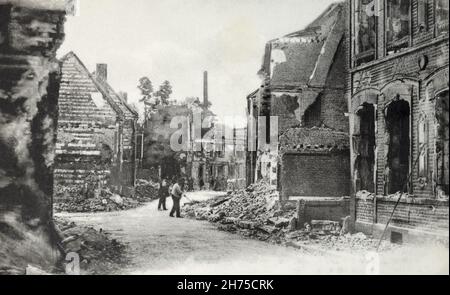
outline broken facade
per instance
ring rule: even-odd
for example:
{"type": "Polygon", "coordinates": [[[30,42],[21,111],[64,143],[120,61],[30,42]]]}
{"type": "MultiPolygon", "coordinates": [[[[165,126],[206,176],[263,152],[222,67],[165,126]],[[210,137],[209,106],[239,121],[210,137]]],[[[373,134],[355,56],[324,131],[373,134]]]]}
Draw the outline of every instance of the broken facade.
{"type": "Polygon", "coordinates": [[[52,267],[59,257],[57,249],[57,238],[52,219],[53,166],[56,138],[56,130],[58,114],[57,109],[60,73],[55,55],[64,38],[65,1],[16,1],[0,0],[0,150],[2,154],[0,162],[0,266],[25,268],[29,263],[52,267]]]}
{"type": "Polygon", "coordinates": [[[249,151],[247,161],[250,161],[248,176],[254,180],[265,179],[278,188],[281,198],[285,200],[295,197],[341,197],[349,194],[350,175],[348,128],[348,120],[345,116],[347,105],[345,94],[345,78],[347,70],[346,47],[346,10],[344,4],[333,4],[327,10],[305,29],[271,41],[267,44],[263,67],[260,72],[264,85],[257,91],[248,96],[248,113],[249,117],[265,116],[267,121],[256,120],[256,128],[249,126],[249,137],[258,137],[256,152],[249,151]],[[261,135],[266,138],[264,143],[273,144],[277,141],[278,145],[271,149],[261,145],[261,135]],[[278,117],[278,121],[269,122],[268,116],[278,117]]]}
{"type": "Polygon", "coordinates": [[[348,87],[351,125],[351,156],[353,193],[351,210],[356,229],[371,234],[380,235],[395,208],[387,235],[393,240],[411,240],[416,236],[436,236],[448,238],[449,151],[448,110],[449,91],[448,0],[395,0],[379,1],[374,13],[366,13],[371,1],[353,0],[347,3],[351,10],[349,28],[355,37],[351,45],[351,68],[348,87]],[[403,194],[396,208],[400,195],[395,193],[403,194]]]}
{"type": "Polygon", "coordinates": [[[138,115],[135,110],[130,107],[123,96],[116,93],[107,82],[107,66],[103,64],[98,65],[95,73],[91,74],[79,58],[72,52],[62,58],[61,63],[62,75],[59,102],[59,112],[56,161],[55,168],[55,185],[73,185],[82,186],[91,185],[89,178],[93,178],[101,184],[107,185],[121,193],[125,188],[134,186],[136,170],[135,152],[135,132],[138,115]]]}

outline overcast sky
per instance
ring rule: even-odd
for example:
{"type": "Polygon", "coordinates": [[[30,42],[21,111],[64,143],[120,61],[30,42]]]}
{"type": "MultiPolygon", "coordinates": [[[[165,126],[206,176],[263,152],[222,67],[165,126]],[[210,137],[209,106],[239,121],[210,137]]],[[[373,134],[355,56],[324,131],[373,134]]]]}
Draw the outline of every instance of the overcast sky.
{"type": "Polygon", "coordinates": [[[170,80],[174,89],[173,98],[181,100],[189,96],[202,97],[202,78],[204,70],[208,70],[210,99],[213,104],[213,111],[220,115],[244,115],[246,95],[259,87],[260,83],[256,73],[260,69],[266,41],[270,40],[301,29],[307,25],[334,1],[327,0],[128,0],[80,0],[80,15],[75,17],[68,17],[66,25],[66,39],[59,53],[59,57],[70,51],[74,51],[82,60],[90,70],[94,71],[96,63],[108,63],[108,79],[115,90],[128,92],[131,102],[139,100],[139,92],[136,87],[141,76],[148,76],[156,88],[165,80],[170,80]]]}

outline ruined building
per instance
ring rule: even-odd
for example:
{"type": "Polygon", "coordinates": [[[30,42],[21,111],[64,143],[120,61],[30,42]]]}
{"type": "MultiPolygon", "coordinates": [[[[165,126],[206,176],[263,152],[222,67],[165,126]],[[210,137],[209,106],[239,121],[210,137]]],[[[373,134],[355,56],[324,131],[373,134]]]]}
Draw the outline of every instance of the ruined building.
{"type": "Polygon", "coordinates": [[[353,194],[351,210],[356,229],[368,233],[378,235],[382,232],[392,213],[396,207],[386,238],[399,242],[423,235],[448,238],[449,152],[449,75],[449,4],[448,0],[395,0],[377,1],[375,7],[370,0],[351,0],[347,4],[351,12],[348,25],[354,37],[350,45],[351,65],[348,87],[351,127],[351,154],[353,194]],[[398,197],[397,192],[404,193],[397,206],[398,197]]]}
{"type": "Polygon", "coordinates": [[[189,119],[189,137],[190,145],[188,151],[187,158],[188,168],[187,175],[191,180],[194,189],[199,190],[204,188],[209,189],[213,189],[212,182],[214,178],[214,174],[212,162],[214,161],[213,137],[207,134],[214,134],[216,115],[209,109],[210,105],[208,78],[208,73],[206,70],[203,75],[203,101],[191,107],[191,115],[189,119]],[[211,146],[213,148],[204,148],[207,146],[211,146]]]}
{"type": "Polygon", "coordinates": [[[93,176],[100,181],[121,193],[127,193],[126,188],[133,187],[135,183],[136,164],[135,157],[135,132],[138,113],[126,102],[126,95],[116,93],[107,82],[107,64],[98,64],[95,73],[91,73],[74,53],[70,52],[61,59],[61,66],[62,72],[58,106],[59,112],[55,173],[55,185],[85,185],[88,178],[93,176]]]}
{"type": "Polygon", "coordinates": [[[59,256],[57,249],[57,240],[52,221],[53,165],[56,137],[57,115],[57,106],[60,76],[58,62],[54,57],[64,38],[65,1],[59,0],[23,1],[0,0],[0,181],[0,273],[3,266],[24,268],[29,264],[48,266],[54,265],[59,256]]]}
{"type": "MultiPolygon", "coordinates": [[[[187,148],[184,147],[184,141],[181,143],[182,147],[177,150],[171,144],[171,139],[175,132],[183,129],[171,124],[177,118],[181,118],[180,124],[183,124],[183,128],[187,128],[187,118],[189,118],[191,111],[187,105],[179,104],[170,104],[168,105],[157,105],[155,111],[146,122],[144,128],[142,170],[141,171],[145,178],[152,178],[154,182],[162,178],[172,179],[186,174],[186,152],[187,148]]],[[[188,140],[186,137],[182,140],[188,140]]]]}
{"type": "Polygon", "coordinates": [[[307,27],[302,30],[268,42],[260,75],[263,81],[263,86],[248,96],[248,116],[256,119],[255,126],[248,126],[248,138],[258,138],[254,152],[250,148],[247,157],[247,176],[250,182],[265,179],[278,188],[281,198],[285,200],[300,197],[342,197],[350,194],[350,159],[348,131],[349,129],[348,118],[344,115],[348,112],[345,88],[347,70],[346,45],[346,6],[340,3],[332,5],[307,27]],[[269,120],[269,116],[276,116],[279,120],[269,120]],[[257,120],[257,116],[263,116],[267,119],[257,120]]]}
{"type": "Polygon", "coordinates": [[[238,128],[226,125],[222,123],[216,123],[210,133],[211,134],[210,141],[211,145],[207,146],[210,152],[208,154],[209,159],[208,163],[210,168],[209,179],[208,177],[209,183],[204,186],[217,191],[223,191],[241,189],[246,187],[246,176],[245,172],[246,158],[245,152],[246,136],[246,132],[245,128],[238,128]]]}

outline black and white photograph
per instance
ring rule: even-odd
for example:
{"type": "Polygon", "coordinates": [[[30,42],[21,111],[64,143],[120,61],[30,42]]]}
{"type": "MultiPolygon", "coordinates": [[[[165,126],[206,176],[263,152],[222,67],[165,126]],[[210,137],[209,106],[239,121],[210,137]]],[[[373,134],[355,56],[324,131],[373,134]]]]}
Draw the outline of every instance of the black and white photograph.
{"type": "Polygon", "coordinates": [[[173,290],[216,294],[220,290],[233,294],[243,290],[277,291],[281,283],[267,279],[271,276],[307,276],[449,275],[449,0],[4,0],[0,0],[0,276],[170,276],[183,278],[167,284],[173,290]],[[264,278],[247,280],[246,275],[264,278]],[[219,279],[233,275],[233,280],[219,279]]]}

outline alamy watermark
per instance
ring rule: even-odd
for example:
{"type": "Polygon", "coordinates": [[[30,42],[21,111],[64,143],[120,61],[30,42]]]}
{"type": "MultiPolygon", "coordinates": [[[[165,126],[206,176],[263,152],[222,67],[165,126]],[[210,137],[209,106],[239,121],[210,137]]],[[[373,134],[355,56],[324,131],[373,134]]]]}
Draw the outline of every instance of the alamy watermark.
{"type": "Polygon", "coordinates": [[[274,116],[266,117],[262,116],[257,118],[251,117],[247,119],[247,124],[246,128],[232,128],[226,126],[231,126],[236,117],[224,117],[222,121],[229,124],[214,125],[214,117],[207,117],[202,119],[201,114],[194,114],[193,117],[185,116],[177,116],[172,119],[170,123],[170,128],[175,130],[170,137],[170,146],[173,151],[178,152],[182,151],[191,152],[198,152],[203,151],[207,152],[218,151],[224,151],[227,145],[234,144],[236,151],[247,151],[251,152],[262,151],[269,152],[278,150],[278,117],[274,116]],[[242,132],[239,133],[235,132],[238,129],[242,132]]]}
{"type": "Polygon", "coordinates": [[[65,273],[68,275],[79,275],[81,274],[80,263],[80,259],[79,254],[74,252],[71,252],[67,254],[65,259],[66,261],[65,273]]]}

